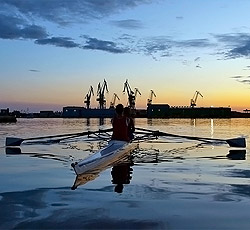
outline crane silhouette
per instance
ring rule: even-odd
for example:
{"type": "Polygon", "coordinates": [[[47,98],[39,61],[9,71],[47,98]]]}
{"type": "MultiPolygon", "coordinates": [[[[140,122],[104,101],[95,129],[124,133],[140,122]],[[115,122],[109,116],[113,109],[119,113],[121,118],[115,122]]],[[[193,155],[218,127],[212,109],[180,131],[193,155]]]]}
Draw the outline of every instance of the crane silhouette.
{"type": "Polygon", "coordinates": [[[151,105],[152,104],[153,96],[156,97],[156,95],[153,90],[150,90],[150,97],[149,97],[147,105],[151,105]]]}
{"type": "Polygon", "coordinates": [[[202,97],[204,96],[198,91],[196,91],[192,99],[191,100],[190,106],[192,107],[196,106],[197,99],[199,95],[202,97]]]}
{"type": "Polygon", "coordinates": [[[102,85],[100,83],[98,84],[97,95],[97,99],[96,99],[99,103],[99,108],[101,109],[106,108],[106,101],[105,97],[104,93],[105,95],[105,89],[107,93],[109,92],[108,89],[107,83],[105,79],[104,80],[104,81],[102,85]]]}
{"type": "Polygon", "coordinates": [[[84,102],[86,105],[87,109],[91,108],[90,107],[91,96],[94,95],[93,87],[91,85],[90,88],[87,94],[84,99],[85,99],[84,102]]]}
{"type": "Polygon", "coordinates": [[[110,108],[114,108],[115,107],[115,103],[116,99],[120,100],[120,99],[116,93],[114,93],[113,96],[112,101],[110,103],[110,108]]]}

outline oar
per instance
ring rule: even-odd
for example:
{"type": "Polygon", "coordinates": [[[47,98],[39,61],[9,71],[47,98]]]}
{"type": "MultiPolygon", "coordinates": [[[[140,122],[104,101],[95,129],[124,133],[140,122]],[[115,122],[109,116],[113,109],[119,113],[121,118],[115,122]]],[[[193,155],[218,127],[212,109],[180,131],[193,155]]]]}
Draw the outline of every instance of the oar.
{"type": "Polygon", "coordinates": [[[183,138],[193,140],[203,141],[216,142],[226,142],[228,143],[230,147],[246,147],[246,142],[245,138],[242,137],[230,139],[218,139],[208,138],[192,136],[179,135],[167,133],[159,131],[157,131],[141,128],[135,128],[138,130],[149,132],[149,134],[152,134],[156,136],[167,136],[172,137],[183,138]]]}
{"type": "Polygon", "coordinates": [[[43,136],[39,137],[25,138],[25,139],[14,137],[6,137],[6,146],[20,146],[23,141],[37,140],[44,139],[49,139],[59,137],[66,137],[62,139],[77,137],[89,135],[99,133],[103,133],[112,131],[112,128],[107,129],[94,131],[90,131],[75,133],[61,134],[57,135],[43,136]]]}

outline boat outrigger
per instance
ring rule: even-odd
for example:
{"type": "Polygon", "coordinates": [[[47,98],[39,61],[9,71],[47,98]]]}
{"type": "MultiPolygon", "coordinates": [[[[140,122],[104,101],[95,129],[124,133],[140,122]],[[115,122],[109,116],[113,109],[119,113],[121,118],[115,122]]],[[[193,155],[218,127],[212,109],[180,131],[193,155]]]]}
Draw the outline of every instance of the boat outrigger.
{"type": "Polygon", "coordinates": [[[200,137],[179,135],[163,132],[156,130],[156,131],[143,128],[135,128],[135,137],[132,142],[129,142],[113,140],[109,141],[111,136],[109,132],[112,132],[112,128],[109,129],[93,131],[80,132],[80,133],[63,134],[51,136],[35,137],[25,139],[13,137],[6,137],[6,146],[20,146],[23,141],[31,141],[35,140],[44,139],[52,143],[57,143],[63,140],[71,138],[75,138],[84,136],[97,138],[103,139],[108,141],[107,146],[98,151],[94,154],[78,162],[72,163],[72,166],[76,174],[79,175],[93,170],[101,165],[104,167],[113,163],[125,154],[131,152],[137,147],[139,142],[147,140],[154,139],[161,137],[180,138],[199,141],[211,144],[216,143],[227,143],[231,147],[246,148],[246,141],[244,137],[235,138],[231,139],[219,139],[200,137]]]}

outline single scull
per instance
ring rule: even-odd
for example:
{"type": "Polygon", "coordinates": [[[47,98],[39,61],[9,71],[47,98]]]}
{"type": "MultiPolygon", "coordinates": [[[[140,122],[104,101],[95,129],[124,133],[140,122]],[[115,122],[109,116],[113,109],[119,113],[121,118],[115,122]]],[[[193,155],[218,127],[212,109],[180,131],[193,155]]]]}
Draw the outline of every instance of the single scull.
{"type": "Polygon", "coordinates": [[[129,143],[124,141],[112,140],[111,140],[106,147],[103,148],[92,155],[78,162],[74,163],[71,164],[76,174],[79,175],[92,170],[98,167],[106,167],[113,164],[118,161],[126,154],[128,154],[135,149],[138,145],[137,143],[129,143]]]}

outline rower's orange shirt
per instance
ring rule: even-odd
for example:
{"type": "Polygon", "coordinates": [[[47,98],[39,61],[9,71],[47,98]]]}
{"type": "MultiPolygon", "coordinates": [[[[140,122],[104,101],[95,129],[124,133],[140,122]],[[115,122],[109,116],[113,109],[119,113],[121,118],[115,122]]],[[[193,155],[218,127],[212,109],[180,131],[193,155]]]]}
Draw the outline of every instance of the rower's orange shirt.
{"type": "Polygon", "coordinates": [[[115,116],[112,120],[113,131],[112,138],[110,139],[115,140],[127,141],[129,142],[130,140],[128,130],[129,120],[128,118],[123,116],[121,117],[115,116]]]}

